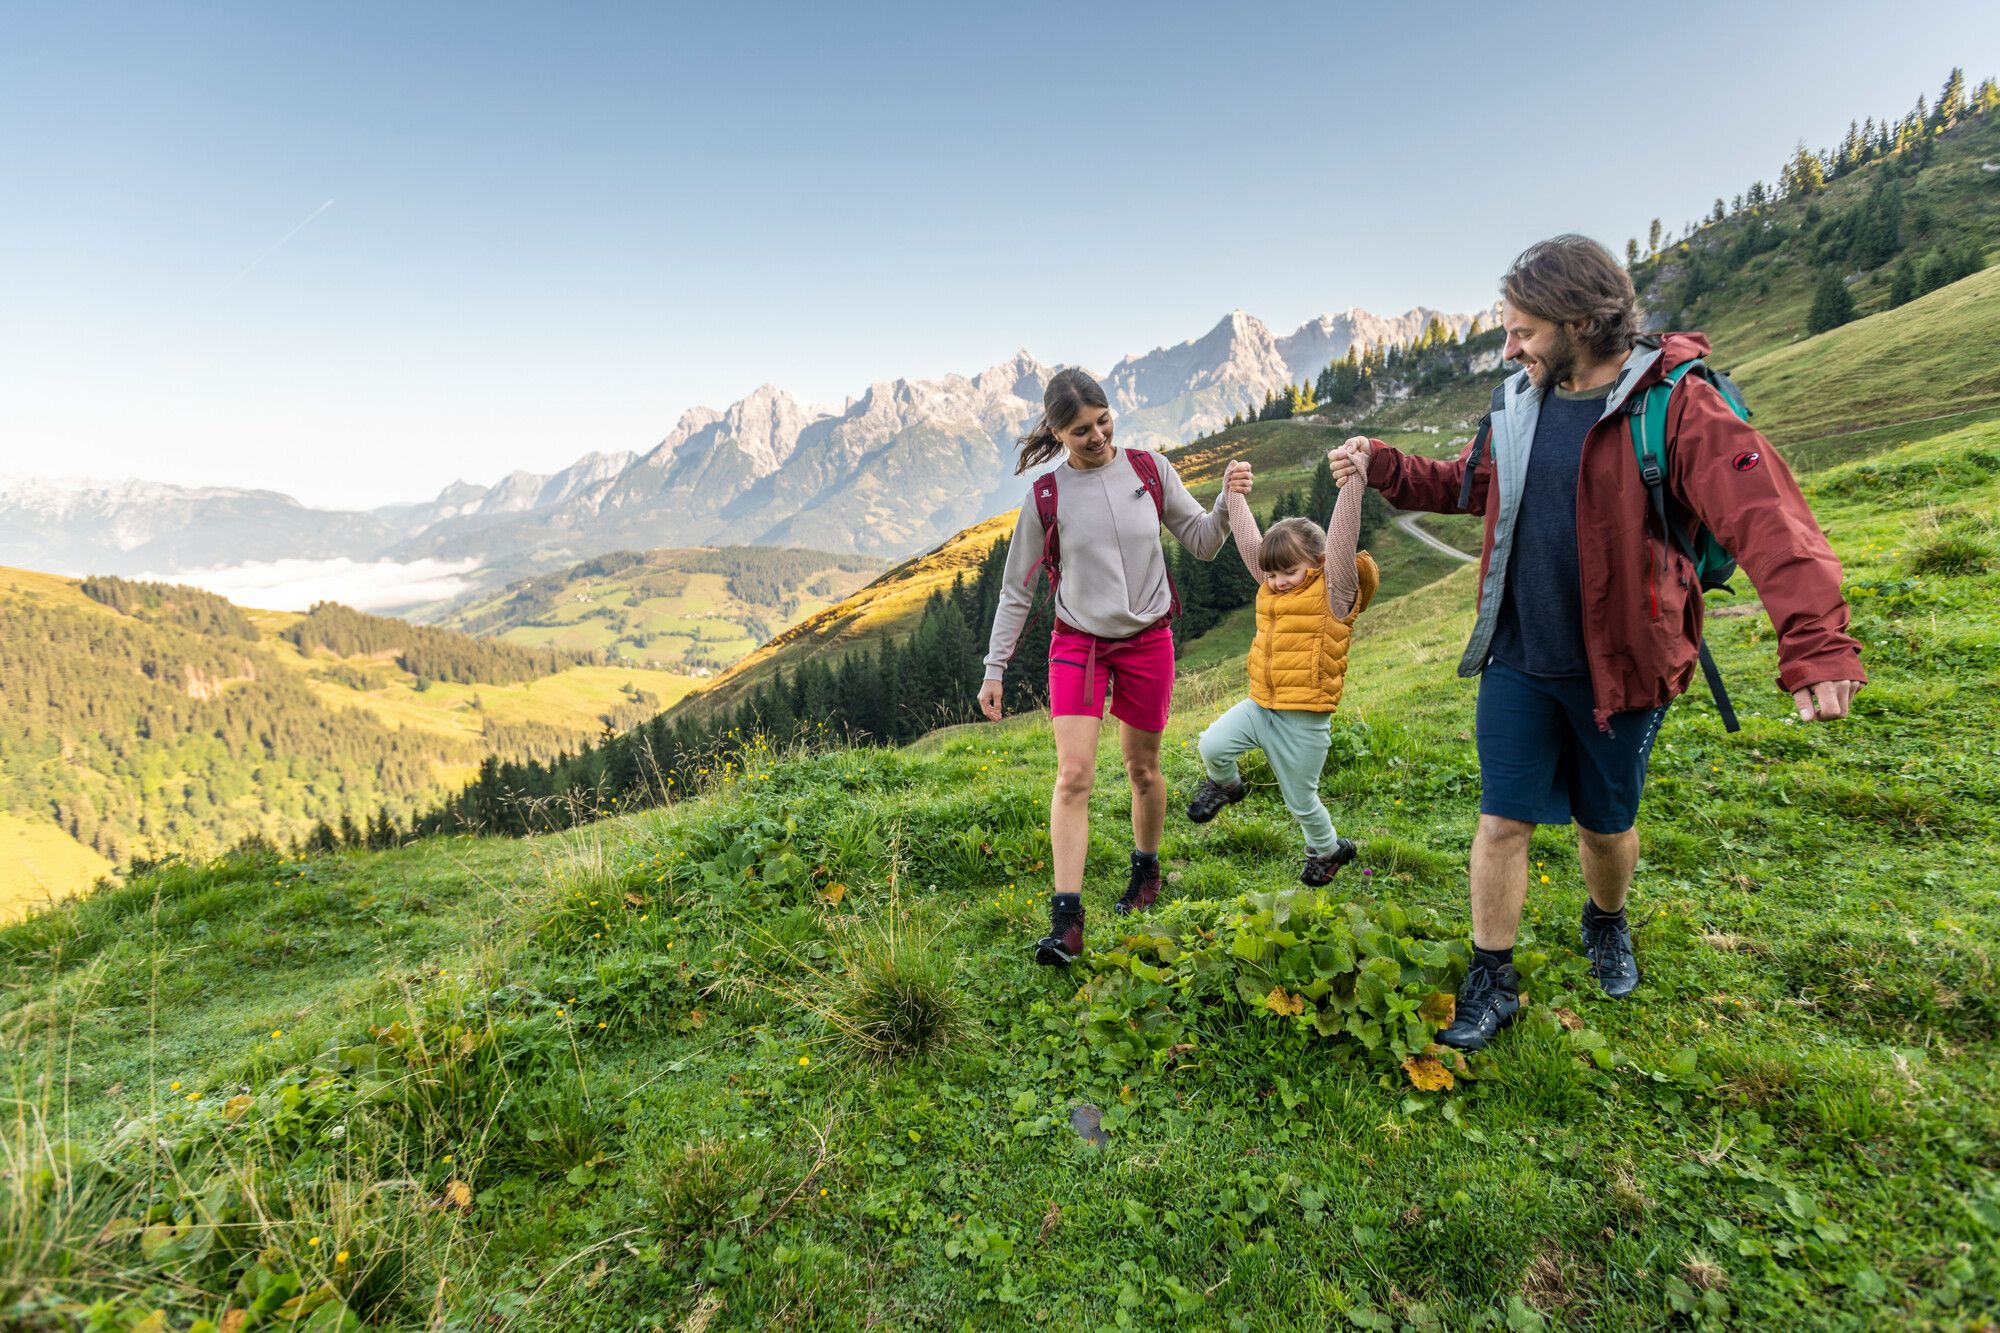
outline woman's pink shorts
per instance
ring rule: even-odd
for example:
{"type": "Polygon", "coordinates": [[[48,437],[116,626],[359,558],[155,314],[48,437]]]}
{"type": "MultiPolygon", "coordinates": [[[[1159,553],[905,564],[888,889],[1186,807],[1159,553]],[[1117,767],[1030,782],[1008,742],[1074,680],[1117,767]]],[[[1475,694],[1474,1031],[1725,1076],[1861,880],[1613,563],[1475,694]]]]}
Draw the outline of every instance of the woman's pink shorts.
{"type": "Polygon", "coordinates": [[[1048,689],[1052,716],[1103,716],[1106,690],[1110,686],[1112,716],[1139,731],[1162,732],[1168,720],[1175,673],[1175,654],[1170,622],[1164,619],[1132,637],[1118,640],[1100,638],[1058,621],[1053,629],[1048,656],[1048,689]]]}

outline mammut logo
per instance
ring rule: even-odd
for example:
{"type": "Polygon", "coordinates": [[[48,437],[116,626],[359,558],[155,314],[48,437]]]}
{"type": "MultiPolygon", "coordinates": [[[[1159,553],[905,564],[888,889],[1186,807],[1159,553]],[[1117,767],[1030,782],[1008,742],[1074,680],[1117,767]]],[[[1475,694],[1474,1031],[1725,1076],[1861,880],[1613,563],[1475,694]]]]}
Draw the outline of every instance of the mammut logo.
{"type": "Polygon", "coordinates": [[[1736,455],[1732,462],[1733,468],[1740,472],[1746,472],[1756,467],[1761,459],[1761,454],[1756,451],[1747,451],[1736,455]]]}

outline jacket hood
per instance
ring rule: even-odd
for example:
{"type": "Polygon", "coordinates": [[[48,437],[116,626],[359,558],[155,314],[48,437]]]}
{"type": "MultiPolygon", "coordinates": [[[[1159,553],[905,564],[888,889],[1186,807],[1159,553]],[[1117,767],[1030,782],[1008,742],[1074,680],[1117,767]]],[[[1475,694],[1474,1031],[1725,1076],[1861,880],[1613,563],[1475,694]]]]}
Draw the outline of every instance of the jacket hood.
{"type": "Polygon", "coordinates": [[[1669,332],[1658,335],[1661,348],[1659,364],[1662,373],[1690,360],[1705,357],[1711,352],[1711,345],[1705,334],[1698,332],[1669,332]]]}

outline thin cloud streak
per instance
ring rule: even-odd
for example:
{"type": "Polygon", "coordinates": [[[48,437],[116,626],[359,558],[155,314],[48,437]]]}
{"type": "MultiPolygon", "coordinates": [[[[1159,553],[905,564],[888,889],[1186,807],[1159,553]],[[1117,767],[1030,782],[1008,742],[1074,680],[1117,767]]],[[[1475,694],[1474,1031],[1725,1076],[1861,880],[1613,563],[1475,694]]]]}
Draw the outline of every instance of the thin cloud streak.
{"type": "Polygon", "coordinates": [[[260,254],[226,283],[223,290],[228,290],[296,236],[316,219],[333,206],[335,200],[330,197],[279,240],[260,254]]]}

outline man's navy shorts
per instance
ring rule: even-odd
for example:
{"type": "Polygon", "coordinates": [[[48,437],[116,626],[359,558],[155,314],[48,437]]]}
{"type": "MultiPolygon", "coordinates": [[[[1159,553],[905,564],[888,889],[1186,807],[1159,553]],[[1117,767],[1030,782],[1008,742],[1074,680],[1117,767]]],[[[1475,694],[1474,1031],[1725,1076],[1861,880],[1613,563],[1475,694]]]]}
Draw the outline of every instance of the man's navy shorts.
{"type": "Polygon", "coordinates": [[[1476,710],[1476,738],[1482,781],[1481,813],[1533,824],[1575,824],[1594,833],[1615,834],[1634,827],[1652,749],[1666,706],[1612,714],[1610,733],[1597,728],[1589,677],[1536,677],[1491,660],[1482,674],[1476,710]]]}

